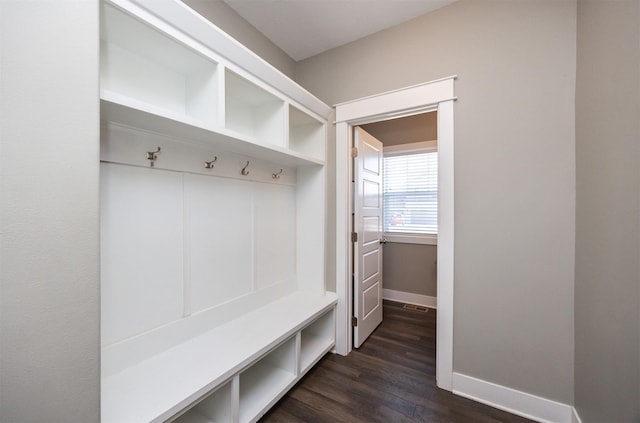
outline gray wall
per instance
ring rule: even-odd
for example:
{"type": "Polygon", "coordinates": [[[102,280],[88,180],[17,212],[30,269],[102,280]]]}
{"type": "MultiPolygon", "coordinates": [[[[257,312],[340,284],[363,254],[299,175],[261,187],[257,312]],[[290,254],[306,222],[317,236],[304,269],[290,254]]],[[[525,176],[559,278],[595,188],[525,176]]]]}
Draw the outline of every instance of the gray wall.
{"type": "Polygon", "coordinates": [[[622,0],[611,2],[579,0],[578,5],[578,57],[576,109],[577,205],[576,215],[575,358],[575,404],[583,422],[640,422],[640,128],[640,9],[638,0],[622,0]]]}
{"type": "Polygon", "coordinates": [[[408,22],[298,63],[295,77],[306,88],[330,104],[457,74],[455,114],[455,260],[454,371],[569,404],[573,403],[573,310],[575,219],[575,110],[576,5],[574,1],[532,0],[519,2],[495,0],[481,1],[463,0],[408,22]]]}
{"type": "MultiPolygon", "coordinates": [[[[383,288],[392,290],[435,297],[437,292],[437,274],[436,270],[437,250],[436,245],[424,245],[387,242],[384,247],[383,262],[383,288]]],[[[381,141],[385,146],[433,140],[437,140],[437,113],[433,112],[363,125],[363,129],[381,141]]]]}
{"type": "Polygon", "coordinates": [[[2,0],[0,4],[0,47],[1,51],[0,114],[0,234],[0,421],[4,423],[55,422],[99,422],[99,394],[100,380],[98,210],[99,111],[98,94],[98,2],[84,1],[51,2],[44,0],[2,0]]]}
{"type": "Polygon", "coordinates": [[[434,245],[424,245],[400,243],[388,243],[384,245],[383,266],[383,288],[398,291],[434,297],[437,297],[437,247],[434,245]]]}
{"type": "Polygon", "coordinates": [[[183,0],[183,2],[255,53],[283,73],[291,78],[294,78],[295,61],[290,57],[243,18],[222,0],[183,0]]]}

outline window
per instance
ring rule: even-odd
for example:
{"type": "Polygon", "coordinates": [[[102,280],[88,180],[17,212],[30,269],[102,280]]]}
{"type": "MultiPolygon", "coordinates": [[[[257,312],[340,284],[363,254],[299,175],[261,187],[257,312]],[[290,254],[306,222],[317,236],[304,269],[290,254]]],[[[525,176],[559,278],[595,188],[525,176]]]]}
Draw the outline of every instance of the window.
{"type": "Polygon", "coordinates": [[[386,147],[384,151],[384,187],[383,208],[384,212],[383,227],[387,240],[394,242],[435,243],[437,235],[438,159],[437,147],[435,142],[423,142],[425,143],[406,144],[399,146],[386,147]]]}

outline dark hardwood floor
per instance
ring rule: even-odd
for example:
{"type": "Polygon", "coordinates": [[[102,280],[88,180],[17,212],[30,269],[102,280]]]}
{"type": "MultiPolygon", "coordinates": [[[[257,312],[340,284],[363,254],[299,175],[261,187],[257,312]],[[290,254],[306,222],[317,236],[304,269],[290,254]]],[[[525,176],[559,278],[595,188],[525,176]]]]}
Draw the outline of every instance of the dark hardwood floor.
{"type": "Polygon", "coordinates": [[[421,312],[403,309],[403,304],[384,301],[384,320],[360,349],[355,350],[347,357],[329,353],[284,397],[261,419],[263,423],[296,422],[386,422],[530,422],[525,419],[452,394],[435,386],[435,333],[436,311],[421,312]]]}

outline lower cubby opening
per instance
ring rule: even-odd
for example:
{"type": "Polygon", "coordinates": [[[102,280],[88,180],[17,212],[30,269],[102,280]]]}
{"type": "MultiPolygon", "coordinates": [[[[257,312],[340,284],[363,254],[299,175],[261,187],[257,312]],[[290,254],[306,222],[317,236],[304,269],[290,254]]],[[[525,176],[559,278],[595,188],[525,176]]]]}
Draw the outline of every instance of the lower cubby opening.
{"type": "Polygon", "coordinates": [[[301,331],[300,369],[303,374],[311,367],[327,352],[332,348],[335,343],[335,334],[334,311],[333,309],[320,317],[310,325],[301,331]]]}
{"type": "Polygon", "coordinates": [[[239,385],[240,396],[239,407],[239,423],[251,422],[255,421],[260,417],[287,391],[297,378],[296,365],[296,349],[295,338],[294,336],[281,345],[240,374],[239,385]]]}
{"type": "Polygon", "coordinates": [[[177,423],[212,423],[233,422],[232,395],[232,381],[229,381],[209,395],[192,408],[173,421],[177,423]]]}

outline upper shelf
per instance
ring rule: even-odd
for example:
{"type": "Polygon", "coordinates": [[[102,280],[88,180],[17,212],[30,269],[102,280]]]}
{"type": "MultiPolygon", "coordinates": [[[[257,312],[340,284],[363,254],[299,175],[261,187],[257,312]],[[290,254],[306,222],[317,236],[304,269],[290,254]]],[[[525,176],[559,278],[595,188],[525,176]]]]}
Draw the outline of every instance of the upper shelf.
{"type": "Polygon", "coordinates": [[[255,139],[233,131],[222,129],[215,130],[211,127],[200,125],[195,121],[186,121],[182,119],[174,119],[167,113],[157,113],[153,110],[148,111],[141,107],[139,102],[132,100],[127,101],[125,97],[103,90],[101,97],[101,116],[104,121],[112,122],[129,127],[138,128],[150,132],[162,134],[182,141],[200,143],[218,148],[222,150],[257,158],[289,166],[314,165],[324,165],[324,160],[275,145],[266,146],[259,143],[255,139]]]}
{"type": "Polygon", "coordinates": [[[333,109],[327,105],[247,48],[183,3],[179,1],[135,0],[106,0],[111,4],[123,9],[130,11],[143,20],[151,23],[166,33],[178,36],[177,32],[188,37],[193,43],[224,58],[227,63],[233,64],[234,68],[246,70],[265,83],[295,102],[303,105],[323,119],[327,121],[333,109]],[[174,29],[180,27],[180,32],[174,29]]]}
{"type": "MultiPolygon", "coordinates": [[[[169,135],[189,141],[207,142],[235,153],[253,155],[287,165],[324,164],[325,159],[326,119],[328,106],[319,107],[315,98],[289,80],[288,90],[307,102],[301,103],[270,86],[249,70],[241,68],[181,32],[189,25],[169,25],[159,17],[169,8],[176,7],[197,27],[201,27],[204,19],[178,2],[154,2],[123,0],[115,0],[102,3],[101,24],[101,78],[102,120],[169,135]]],[[[219,35],[220,30],[210,24],[200,29],[219,35]]]]}

